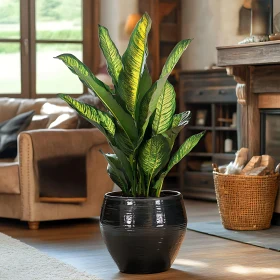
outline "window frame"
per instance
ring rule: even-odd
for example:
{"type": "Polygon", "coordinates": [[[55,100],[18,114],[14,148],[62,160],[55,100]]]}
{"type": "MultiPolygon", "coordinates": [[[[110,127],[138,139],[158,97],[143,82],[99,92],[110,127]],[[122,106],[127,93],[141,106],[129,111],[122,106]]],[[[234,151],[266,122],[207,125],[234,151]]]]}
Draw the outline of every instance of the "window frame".
{"type": "MultiPolygon", "coordinates": [[[[0,43],[5,42],[15,42],[20,43],[21,56],[21,93],[10,94],[1,93],[0,97],[21,98],[45,98],[56,97],[56,94],[51,93],[47,94],[36,94],[36,43],[81,43],[83,46],[83,61],[95,74],[98,70],[100,61],[100,53],[98,43],[98,28],[100,9],[100,0],[82,0],[83,20],[83,39],[75,41],[59,40],[36,40],[36,23],[35,18],[36,0],[20,0],[20,39],[0,39],[0,43]]],[[[87,91],[87,87],[83,87],[83,94],[87,91]]],[[[79,96],[82,94],[71,94],[71,96],[79,96]]]]}

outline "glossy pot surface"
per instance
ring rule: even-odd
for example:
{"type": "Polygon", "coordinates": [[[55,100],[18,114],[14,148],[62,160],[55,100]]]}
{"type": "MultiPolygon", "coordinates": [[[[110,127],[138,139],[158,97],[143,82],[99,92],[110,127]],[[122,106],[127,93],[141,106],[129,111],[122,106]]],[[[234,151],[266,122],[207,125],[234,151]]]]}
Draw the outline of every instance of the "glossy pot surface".
{"type": "Polygon", "coordinates": [[[187,223],[187,217],[182,196],[179,192],[173,191],[162,191],[160,198],[140,198],[122,197],[120,192],[112,192],[105,195],[100,218],[100,229],[108,249],[112,257],[118,266],[120,271],[126,273],[155,273],[165,271],[169,269],[175,259],[185,235],[187,223]]]}

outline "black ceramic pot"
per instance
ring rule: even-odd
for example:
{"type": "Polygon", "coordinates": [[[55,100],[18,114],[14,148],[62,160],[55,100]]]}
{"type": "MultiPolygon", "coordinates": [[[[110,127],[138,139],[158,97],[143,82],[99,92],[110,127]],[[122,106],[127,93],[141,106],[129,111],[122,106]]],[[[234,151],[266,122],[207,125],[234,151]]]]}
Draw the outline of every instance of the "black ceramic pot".
{"type": "Polygon", "coordinates": [[[126,273],[135,273],[139,274],[160,272],[168,270],[172,264],[177,254],[185,235],[187,223],[187,218],[182,196],[179,192],[173,191],[162,191],[160,198],[138,198],[122,197],[120,192],[112,192],[105,195],[100,218],[100,226],[102,234],[108,249],[112,257],[118,266],[120,271],[126,273]]]}

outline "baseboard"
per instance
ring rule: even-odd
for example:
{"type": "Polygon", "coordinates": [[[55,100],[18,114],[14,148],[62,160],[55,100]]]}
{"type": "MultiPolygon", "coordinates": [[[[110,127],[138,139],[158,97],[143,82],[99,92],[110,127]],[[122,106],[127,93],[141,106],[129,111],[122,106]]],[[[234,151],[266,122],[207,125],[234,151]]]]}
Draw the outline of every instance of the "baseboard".
{"type": "Polygon", "coordinates": [[[274,212],[273,215],[272,219],[271,224],[274,225],[280,226],[280,213],[278,213],[274,212]]]}
{"type": "Polygon", "coordinates": [[[82,203],[87,201],[87,198],[85,197],[78,197],[68,198],[52,197],[40,197],[39,200],[41,202],[47,202],[54,203],[52,202],[61,203],[82,203]]]}

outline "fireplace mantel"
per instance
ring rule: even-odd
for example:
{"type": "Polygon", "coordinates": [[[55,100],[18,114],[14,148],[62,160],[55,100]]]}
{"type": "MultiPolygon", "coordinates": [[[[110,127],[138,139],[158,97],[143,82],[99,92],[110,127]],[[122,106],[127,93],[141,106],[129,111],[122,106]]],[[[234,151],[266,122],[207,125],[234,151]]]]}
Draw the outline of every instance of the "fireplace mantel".
{"type": "Polygon", "coordinates": [[[228,75],[233,75],[237,83],[236,91],[238,102],[242,105],[241,114],[242,129],[241,134],[241,145],[249,148],[250,157],[251,156],[260,154],[260,118],[259,109],[280,108],[280,41],[271,41],[269,42],[257,43],[219,47],[217,47],[218,55],[218,66],[226,67],[228,75]]]}
{"type": "Polygon", "coordinates": [[[280,40],[278,41],[271,41],[260,43],[256,43],[235,45],[229,46],[217,47],[218,53],[218,66],[229,66],[252,65],[261,65],[280,64],[280,40]]]}
{"type": "MultiPolygon", "coordinates": [[[[269,42],[257,43],[220,47],[217,48],[218,54],[217,60],[219,66],[226,67],[228,75],[234,76],[234,78],[237,82],[236,92],[238,101],[241,105],[241,132],[241,146],[249,148],[249,157],[256,155],[260,155],[260,109],[280,109],[280,41],[271,41],[269,42]]],[[[276,212],[280,214],[280,195],[276,207],[276,212]]],[[[280,152],[280,142],[279,144],[279,154],[280,152]]]]}

